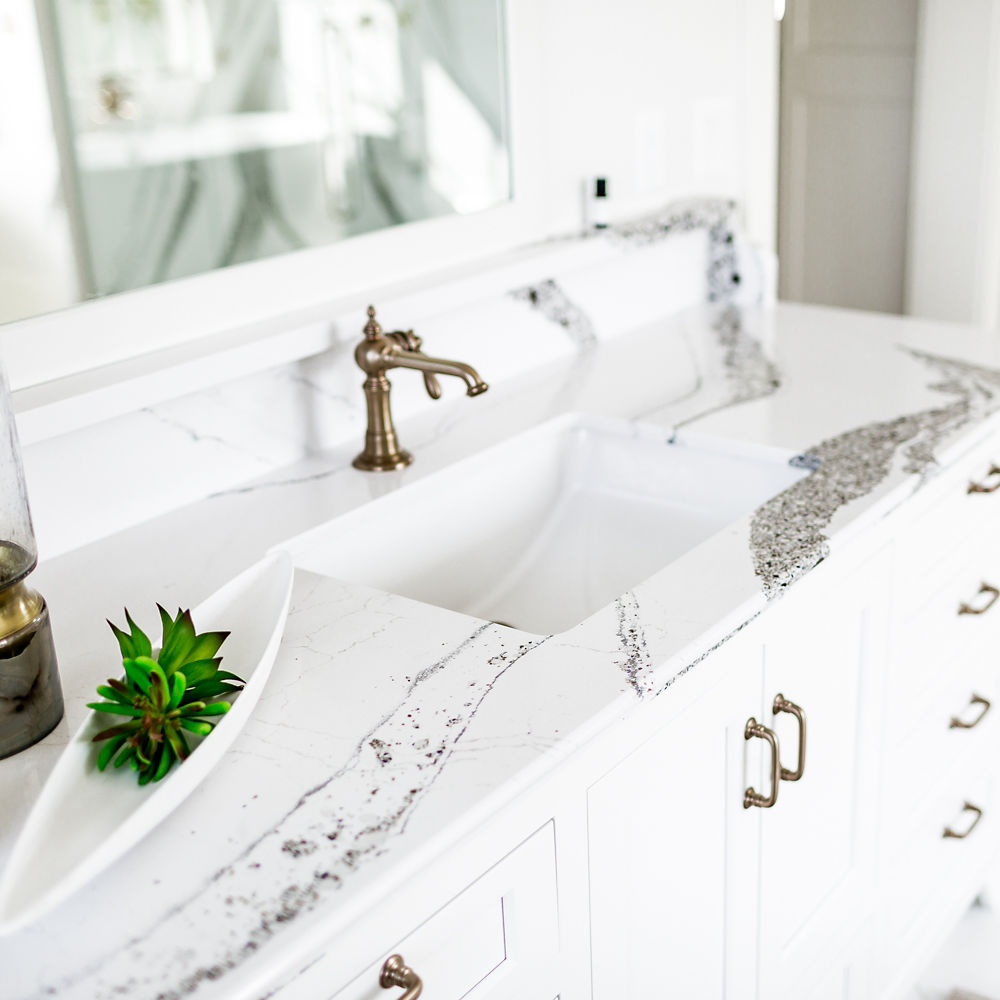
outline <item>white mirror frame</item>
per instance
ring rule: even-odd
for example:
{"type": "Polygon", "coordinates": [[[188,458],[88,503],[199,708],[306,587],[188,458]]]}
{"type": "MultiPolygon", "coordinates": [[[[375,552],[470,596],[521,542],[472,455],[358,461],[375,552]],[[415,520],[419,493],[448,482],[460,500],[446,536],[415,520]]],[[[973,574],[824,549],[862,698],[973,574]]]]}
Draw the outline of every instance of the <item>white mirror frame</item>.
{"type": "MultiPolygon", "coordinates": [[[[507,80],[513,201],[470,216],[453,216],[400,226],[322,247],[295,252],[116,295],[0,327],[0,352],[13,391],[32,405],[51,402],[153,370],[164,363],[203,358],[232,343],[267,337],[288,328],[290,322],[314,320],[392,285],[479,261],[541,237],[546,230],[544,179],[544,124],[532,113],[544,56],[538,43],[540,10],[531,0],[507,0],[504,21],[507,49],[507,80]]],[[[275,364],[323,347],[300,340],[274,352],[275,364]]]]}

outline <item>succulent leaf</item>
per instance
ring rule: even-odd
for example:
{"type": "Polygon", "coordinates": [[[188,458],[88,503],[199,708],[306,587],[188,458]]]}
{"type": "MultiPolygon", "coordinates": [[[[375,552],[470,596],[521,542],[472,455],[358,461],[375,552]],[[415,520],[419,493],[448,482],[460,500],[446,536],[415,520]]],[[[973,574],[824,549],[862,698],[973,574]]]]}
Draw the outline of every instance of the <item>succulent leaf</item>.
{"type": "Polygon", "coordinates": [[[223,702],[206,703],[200,711],[190,714],[200,716],[209,716],[222,715],[229,711],[230,706],[228,702],[223,702]]]}
{"type": "Polygon", "coordinates": [[[118,703],[100,702],[98,703],[88,703],[87,707],[102,713],[124,715],[139,718],[144,714],[142,709],[132,705],[125,705],[118,703]]]}
{"type": "Polygon", "coordinates": [[[226,631],[218,631],[198,634],[187,655],[190,662],[214,658],[219,649],[230,633],[226,631]]]}
{"type": "Polygon", "coordinates": [[[189,652],[195,644],[196,634],[189,611],[179,612],[170,631],[169,636],[165,636],[163,646],[157,660],[168,677],[177,666],[186,661],[189,652]]]}
{"type": "Polygon", "coordinates": [[[166,730],[166,737],[172,749],[178,760],[182,762],[188,757],[190,752],[184,734],[171,727],[166,730]]]}
{"type": "Polygon", "coordinates": [[[124,693],[109,685],[101,685],[96,688],[98,694],[109,700],[123,704],[131,704],[131,698],[127,692],[124,693]]]}
{"type": "Polygon", "coordinates": [[[145,663],[137,658],[123,658],[123,665],[127,681],[136,688],[143,693],[148,693],[149,687],[149,668],[145,663]]]}
{"type": "Polygon", "coordinates": [[[110,761],[123,745],[126,741],[128,735],[122,734],[105,743],[98,755],[96,764],[99,770],[104,771],[110,761]]]}
{"type": "Polygon", "coordinates": [[[222,658],[190,660],[185,664],[184,671],[189,687],[209,678],[218,678],[219,673],[224,673],[218,669],[222,658]]]}
{"type": "Polygon", "coordinates": [[[185,674],[177,671],[171,679],[171,690],[168,708],[175,709],[179,707],[188,684],[185,674]]]}
{"type": "Polygon", "coordinates": [[[204,736],[209,734],[214,727],[212,723],[201,721],[188,717],[184,717],[179,720],[180,724],[183,728],[196,734],[204,736]]]}
{"type": "Polygon", "coordinates": [[[108,620],[107,623],[111,628],[118,642],[121,652],[123,658],[134,658],[137,654],[133,640],[130,634],[123,631],[108,620]]]}

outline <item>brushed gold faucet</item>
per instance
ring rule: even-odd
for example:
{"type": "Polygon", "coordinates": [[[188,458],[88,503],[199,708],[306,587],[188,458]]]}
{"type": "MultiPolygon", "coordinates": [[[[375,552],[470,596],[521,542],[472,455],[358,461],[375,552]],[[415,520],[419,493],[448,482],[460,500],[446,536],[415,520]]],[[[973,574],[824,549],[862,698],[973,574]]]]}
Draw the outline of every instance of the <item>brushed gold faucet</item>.
{"type": "Polygon", "coordinates": [[[412,330],[384,333],[376,319],[374,306],[368,306],[368,321],[363,329],[364,337],[355,350],[355,360],[367,377],[363,385],[367,408],[367,427],[364,450],[353,460],[354,467],[367,471],[381,471],[401,468],[413,462],[412,455],[399,447],[390,411],[390,384],[385,374],[388,369],[400,367],[422,371],[428,394],[434,399],[441,397],[441,388],[435,374],[452,375],[463,379],[467,385],[467,395],[476,396],[486,391],[488,386],[471,366],[459,362],[430,357],[420,352],[422,341],[412,330]]]}

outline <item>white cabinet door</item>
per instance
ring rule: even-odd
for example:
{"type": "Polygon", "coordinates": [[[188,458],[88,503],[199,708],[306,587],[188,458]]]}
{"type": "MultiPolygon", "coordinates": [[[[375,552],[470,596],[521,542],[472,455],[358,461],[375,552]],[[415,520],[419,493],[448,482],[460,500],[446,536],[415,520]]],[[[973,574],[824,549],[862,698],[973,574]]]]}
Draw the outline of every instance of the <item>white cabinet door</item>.
{"type": "Polygon", "coordinates": [[[857,950],[875,876],[881,685],[885,670],[888,557],[880,554],[846,575],[820,572],[775,608],[765,636],[765,722],[779,734],[784,769],[797,769],[801,726],[792,711],[773,712],[775,696],[780,694],[804,710],[806,722],[806,751],[801,779],[781,782],[777,805],[762,816],[761,850],[759,1000],[783,1000],[795,996],[860,996],[845,985],[863,983],[863,975],[845,966],[846,955],[861,954],[854,966],[864,965],[864,948],[857,950]]]}
{"type": "Polygon", "coordinates": [[[743,738],[748,717],[759,715],[761,694],[761,646],[743,635],[724,646],[698,669],[714,671],[718,683],[588,789],[593,1000],[736,998],[753,996],[758,834],[762,810],[742,806],[747,785],[760,789],[761,749],[743,738]]]}

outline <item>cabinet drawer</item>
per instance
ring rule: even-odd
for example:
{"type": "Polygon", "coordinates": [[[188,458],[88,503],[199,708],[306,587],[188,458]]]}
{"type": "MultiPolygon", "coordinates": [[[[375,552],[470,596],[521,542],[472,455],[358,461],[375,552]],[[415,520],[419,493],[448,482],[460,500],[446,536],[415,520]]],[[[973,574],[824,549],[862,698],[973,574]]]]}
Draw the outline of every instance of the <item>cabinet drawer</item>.
{"type": "Polygon", "coordinates": [[[958,772],[964,767],[968,774],[977,772],[985,761],[996,759],[1000,745],[1000,667],[991,656],[968,670],[964,662],[949,670],[944,682],[935,686],[905,737],[886,749],[883,800],[885,804],[885,834],[890,837],[905,836],[908,826],[923,807],[929,787],[935,786],[946,774],[958,772]]]}
{"type": "Polygon", "coordinates": [[[990,469],[1000,465],[1000,442],[992,437],[956,461],[954,467],[937,480],[932,480],[914,499],[914,504],[921,504],[924,509],[898,536],[899,592],[906,601],[919,600],[923,583],[942,561],[965,545],[996,536],[1000,523],[1000,487],[994,492],[969,491],[970,485],[976,483],[988,489],[1000,482],[1000,474],[991,474],[990,469]]]}
{"type": "Polygon", "coordinates": [[[336,941],[328,953],[271,996],[276,1000],[394,1000],[404,994],[402,987],[382,988],[379,979],[385,961],[397,953],[423,982],[423,995],[438,1000],[508,1000],[549,1000],[557,990],[558,926],[553,825],[549,823],[400,941],[387,942],[375,959],[347,984],[331,982],[334,967],[342,967],[343,956],[335,953],[336,941]]]}
{"type": "Polygon", "coordinates": [[[971,678],[979,662],[992,645],[1000,643],[1000,596],[980,589],[983,583],[1000,589],[1000,540],[999,536],[994,551],[981,550],[949,560],[935,580],[934,589],[907,614],[898,618],[889,683],[889,712],[890,741],[897,742],[915,724],[923,703],[948,677],[971,678]],[[959,613],[963,604],[975,610],[986,608],[982,613],[959,613]]]}
{"type": "Polygon", "coordinates": [[[884,978],[890,981],[896,971],[912,961],[912,956],[936,945],[938,939],[977,892],[996,850],[997,824],[996,780],[984,773],[971,775],[959,770],[928,796],[928,807],[890,847],[902,860],[891,866],[885,883],[884,978]],[[973,803],[983,814],[965,839],[946,838],[943,834],[947,827],[960,834],[967,832],[976,816],[964,803],[973,803]]]}

